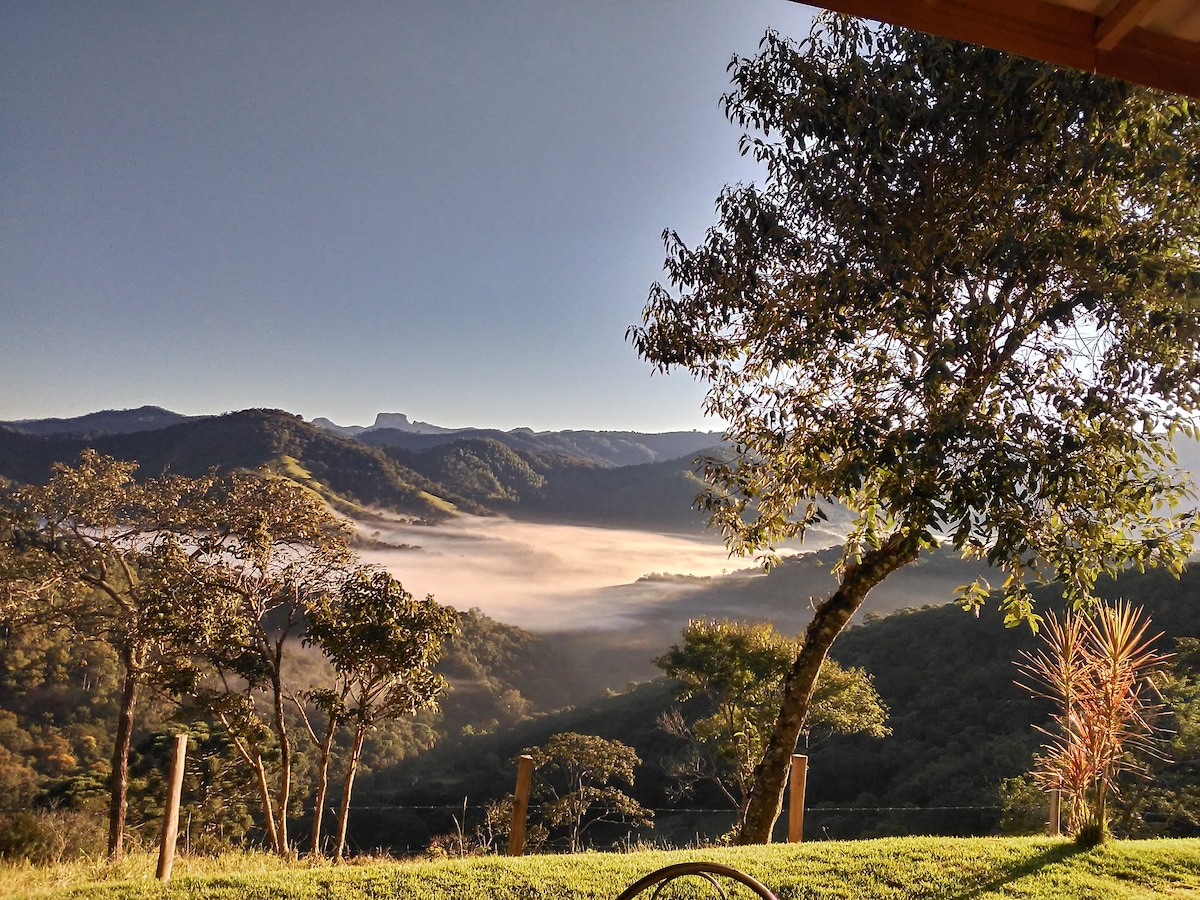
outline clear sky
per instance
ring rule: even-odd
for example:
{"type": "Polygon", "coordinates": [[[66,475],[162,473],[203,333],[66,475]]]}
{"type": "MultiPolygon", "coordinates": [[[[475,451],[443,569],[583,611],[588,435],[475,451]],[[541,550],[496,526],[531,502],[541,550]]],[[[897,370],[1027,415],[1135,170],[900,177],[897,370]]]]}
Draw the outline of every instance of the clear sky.
{"type": "Polygon", "coordinates": [[[399,0],[391,2],[307,2],[11,0],[0,18],[0,419],[36,418],[153,404],[196,415],[260,406],[363,425],[383,410],[449,426],[663,430],[718,427],[701,415],[702,388],[685,375],[654,377],[623,337],[662,270],[661,231],[669,226],[693,243],[713,220],[713,203],[722,185],[755,177],[719,107],[732,54],[751,54],[768,25],[798,38],[807,33],[812,10],[786,0],[399,0]]]}

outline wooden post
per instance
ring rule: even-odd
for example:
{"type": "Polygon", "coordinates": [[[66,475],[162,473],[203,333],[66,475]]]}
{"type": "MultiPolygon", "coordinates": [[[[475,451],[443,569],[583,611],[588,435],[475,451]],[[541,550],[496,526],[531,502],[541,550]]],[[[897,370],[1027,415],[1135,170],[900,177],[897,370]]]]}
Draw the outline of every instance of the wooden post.
{"type": "Polygon", "coordinates": [[[179,734],[175,736],[173,757],[168,779],[168,793],[164,809],[164,817],[159,859],[156,879],[165,882],[169,880],[174,860],[178,831],[179,812],[186,754],[187,734],[179,734]]]}
{"type": "Polygon", "coordinates": [[[533,758],[529,755],[521,755],[518,759],[518,772],[512,814],[508,852],[508,856],[522,856],[526,833],[526,822],[533,767],[533,758]]]}
{"type": "Polygon", "coordinates": [[[788,842],[801,842],[803,838],[803,825],[807,767],[808,760],[806,755],[793,754],[789,783],[789,819],[788,842]]]}
{"type": "Polygon", "coordinates": [[[1050,807],[1048,827],[1049,836],[1060,836],[1061,832],[1061,826],[1060,822],[1061,814],[1061,788],[1055,788],[1050,791],[1050,807]]]}

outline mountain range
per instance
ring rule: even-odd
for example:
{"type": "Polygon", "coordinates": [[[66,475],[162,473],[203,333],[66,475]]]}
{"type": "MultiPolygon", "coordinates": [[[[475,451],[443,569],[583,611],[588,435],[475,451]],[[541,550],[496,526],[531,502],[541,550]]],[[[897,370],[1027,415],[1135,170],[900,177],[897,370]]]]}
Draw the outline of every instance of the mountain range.
{"type": "MultiPolygon", "coordinates": [[[[167,473],[197,475],[210,470],[265,469],[311,487],[344,512],[363,516],[374,509],[433,522],[453,513],[500,514],[537,521],[601,525],[650,530],[703,530],[704,516],[693,504],[703,485],[696,457],[721,454],[721,434],[699,431],[652,434],[611,431],[535,432],[529,429],[448,428],[410,420],[402,413],[380,413],[372,426],[339,426],[324,418],[310,422],[281,410],[253,409],[216,416],[188,416],[149,405],[131,410],[98,412],[75,418],[0,422],[0,478],[20,483],[41,483],[49,478],[53,462],[72,463],[85,446],[121,459],[137,461],[144,477],[167,473]]],[[[1181,469],[1200,472],[1200,443],[1183,437],[1175,441],[1181,469]]]]}
{"type": "Polygon", "coordinates": [[[100,412],[73,419],[50,419],[0,423],[0,477],[17,483],[45,483],[54,463],[72,463],[84,447],[139,464],[139,474],[148,477],[168,473],[195,476],[210,470],[265,469],[311,487],[344,512],[361,515],[375,509],[433,522],[457,511],[486,515],[498,513],[546,521],[595,523],[639,528],[701,530],[704,517],[691,507],[701,485],[692,458],[720,442],[720,434],[700,432],[648,433],[591,431],[535,432],[531,430],[439,429],[426,423],[411,423],[403,414],[380,414],[374,426],[357,430],[317,425],[285,411],[254,409],[208,417],[188,417],[152,406],[134,410],[100,412]]]}

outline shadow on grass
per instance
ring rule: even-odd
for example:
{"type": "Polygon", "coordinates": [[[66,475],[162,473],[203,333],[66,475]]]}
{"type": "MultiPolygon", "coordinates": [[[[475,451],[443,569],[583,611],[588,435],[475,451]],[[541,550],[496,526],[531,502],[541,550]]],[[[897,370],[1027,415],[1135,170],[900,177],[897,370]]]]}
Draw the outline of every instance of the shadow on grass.
{"type": "Polygon", "coordinates": [[[997,890],[1024,877],[1031,875],[1048,866],[1063,862],[1076,855],[1088,852],[1088,848],[1082,847],[1072,841],[1065,842],[1049,847],[1033,856],[1004,867],[1001,874],[990,881],[964,893],[948,896],[946,900],[972,900],[997,890]]]}

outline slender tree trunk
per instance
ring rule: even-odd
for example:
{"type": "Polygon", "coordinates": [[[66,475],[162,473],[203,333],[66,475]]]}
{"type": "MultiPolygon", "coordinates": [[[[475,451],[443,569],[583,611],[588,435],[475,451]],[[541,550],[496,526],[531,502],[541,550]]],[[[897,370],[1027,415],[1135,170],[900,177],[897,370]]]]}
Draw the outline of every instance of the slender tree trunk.
{"type": "Polygon", "coordinates": [[[276,815],[277,853],[286,856],[290,851],[287,821],[290,799],[292,754],[289,736],[284,716],[285,699],[280,671],[282,652],[277,652],[274,659],[274,668],[271,676],[274,710],[274,726],[280,750],[280,769],[278,778],[276,815]]]}
{"type": "Polygon", "coordinates": [[[806,631],[804,645],[784,680],[780,712],[762,759],[756,768],[738,840],[739,844],[765,844],[770,842],[774,825],[781,812],[788,770],[805,722],[821,667],[832,644],[864,601],[871,589],[891,573],[918,558],[919,545],[916,539],[904,532],[895,532],[880,548],[865,553],[859,563],[846,566],[841,583],[833,595],[819,605],[806,631]]]}
{"type": "Polygon", "coordinates": [[[255,773],[256,785],[258,789],[264,814],[264,823],[272,850],[276,853],[282,855],[283,851],[280,846],[270,789],[266,772],[261,756],[255,755],[251,763],[252,767],[255,773]]]}
{"type": "Polygon", "coordinates": [[[321,833],[324,807],[328,786],[328,772],[332,745],[335,733],[336,720],[331,717],[330,726],[320,747],[320,761],[315,799],[311,846],[311,853],[315,856],[322,855],[321,846],[321,833]]]}
{"type": "Polygon", "coordinates": [[[366,732],[366,726],[360,722],[356,724],[354,738],[343,787],[341,802],[335,854],[335,861],[339,863],[343,860],[352,788],[366,732]]]}
{"type": "Polygon", "coordinates": [[[129,759],[139,679],[131,651],[123,651],[122,660],[125,670],[121,705],[115,739],[111,768],[111,793],[109,819],[108,855],[111,860],[119,859],[123,852],[123,840],[128,804],[129,759]]]}

